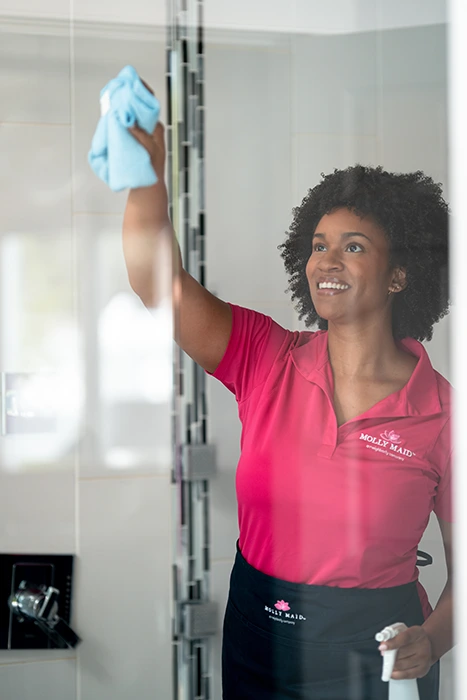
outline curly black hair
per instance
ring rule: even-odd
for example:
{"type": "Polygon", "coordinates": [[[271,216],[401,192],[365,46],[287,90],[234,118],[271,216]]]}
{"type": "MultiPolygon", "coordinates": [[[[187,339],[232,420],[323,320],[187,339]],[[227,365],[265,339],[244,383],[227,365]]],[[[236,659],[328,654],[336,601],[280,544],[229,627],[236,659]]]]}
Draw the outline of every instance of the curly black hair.
{"type": "Polygon", "coordinates": [[[289,278],[289,286],[285,292],[290,292],[300,319],[304,318],[307,328],[317,323],[320,330],[327,330],[328,322],[318,315],[312,301],[305,269],[312,250],[312,237],[321,217],[340,208],[346,208],[362,217],[370,217],[384,230],[389,242],[391,266],[406,268],[407,288],[394,295],[392,323],[394,339],[409,337],[422,341],[432,339],[434,324],[448,313],[449,308],[448,241],[449,208],[442,195],[442,187],[421,171],[406,174],[386,172],[381,166],[371,167],[358,164],[343,170],[336,169],[326,176],[323,172],[321,182],[308,191],[300,206],[293,209],[293,219],[285,242],[278,246],[289,278]]]}

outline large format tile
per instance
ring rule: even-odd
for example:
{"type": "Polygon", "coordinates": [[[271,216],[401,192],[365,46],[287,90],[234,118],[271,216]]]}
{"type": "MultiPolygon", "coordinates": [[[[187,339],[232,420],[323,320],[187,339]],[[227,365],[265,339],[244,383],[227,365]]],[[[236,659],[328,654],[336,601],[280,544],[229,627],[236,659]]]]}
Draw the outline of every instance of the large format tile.
{"type": "Polygon", "coordinates": [[[69,660],[44,661],[36,663],[17,663],[9,665],[0,665],[0,684],[2,700],[78,700],[76,678],[76,662],[73,658],[69,660]]]}
{"type": "Polygon", "coordinates": [[[62,36],[52,36],[46,33],[35,35],[29,32],[24,33],[8,30],[8,24],[0,22],[0,93],[2,97],[0,104],[0,120],[9,122],[70,123],[70,37],[65,24],[62,36]]]}
{"type": "Polygon", "coordinates": [[[40,0],[2,0],[2,14],[9,17],[29,19],[33,24],[37,17],[52,20],[52,27],[56,26],[57,20],[61,20],[66,25],[70,20],[89,23],[90,27],[102,22],[105,26],[110,23],[123,25],[126,29],[133,24],[145,26],[149,24],[164,25],[166,21],[166,5],[164,0],[135,0],[131,3],[123,3],[117,4],[104,0],[80,0],[80,2],[70,4],[67,0],[48,0],[44,2],[40,0]]]}
{"type": "Polygon", "coordinates": [[[133,65],[138,72],[153,88],[161,103],[161,120],[165,123],[167,106],[166,95],[165,68],[165,33],[155,28],[153,40],[139,40],[122,37],[118,39],[107,36],[77,36],[74,44],[75,58],[74,101],[75,109],[72,116],[75,132],[74,153],[75,175],[74,211],[123,213],[127,197],[127,192],[114,193],[92,172],[87,159],[92,139],[100,117],[99,97],[101,89],[128,64],[133,65]]]}
{"type": "Polygon", "coordinates": [[[426,29],[431,28],[423,25],[438,25],[446,23],[448,14],[448,4],[443,0],[432,0],[428,3],[420,1],[408,3],[403,0],[392,0],[388,2],[384,0],[379,0],[378,5],[380,24],[383,27],[402,27],[407,28],[412,27],[426,29]]]}
{"type": "Polygon", "coordinates": [[[93,23],[102,22],[107,23],[109,22],[121,24],[128,27],[134,24],[145,26],[152,25],[165,26],[166,20],[166,3],[162,0],[136,0],[130,4],[128,3],[121,3],[117,5],[108,2],[108,0],[81,0],[74,8],[74,19],[93,23]]]}
{"type": "Polygon", "coordinates": [[[1,232],[15,231],[41,234],[53,232],[62,232],[64,236],[69,236],[71,220],[71,189],[70,130],[70,126],[7,124],[0,124],[0,149],[3,165],[0,177],[0,185],[2,200],[1,232]]]}
{"type": "Polygon", "coordinates": [[[77,574],[77,596],[75,608],[76,629],[84,641],[78,650],[82,700],[97,698],[101,700],[127,700],[135,694],[142,700],[151,700],[155,697],[166,698],[171,697],[171,620],[170,616],[172,547],[171,489],[168,477],[84,480],[80,482],[80,555],[77,574]]]}
{"type": "Polygon", "coordinates": [[[264,302],[281,301],[286,278],[276,246],[282,242],[289,223],[292,206],[290,192],[290,64],[288,50],[262,50],[250,47],[208,45],[206,51],[206,145],[207,271],[207,286],[223,298],[253,299],[264,302]]]}
{"type": "MultiPolygon", "coordinates": [[[[430,86],[434,84],[445,87],[447,76],[447,24],[441,23],[433,26],[415,26],[388,31],[380,32],[378,38],[380,55],[378,80],[383,87],[390,86],[412,86],[418,89],[424,85],[430,86]]],[[[404,8],[409,10],[410,5],[404,2],[404,8]]],[[[429,3],[432,8],[439,1],[429,3]]],[[[382,8],[389,4],[382,2],[382,8]]]]}
{"type": "Polygon", "coordinates": [[[235,486],[235,471],[229,472],[222,472],[210,481],[210,499],[209,503],[210,509],[210,526],[211,556],[213,560],[230,556],[233,541],[234,543],[238,537],[238,527],[237,504],[235,486]]]}
{"type": "Polygon", "coordinates": [[[84,412],[84,433],[81,448],[80,477],[88,477],[121,474],[143,474],[166,473],[172,461],[171,403],[172,397],[172,315],[169,300],[164,308],[160,307],[150,313],[130,287],[122,249],[121,222],[117,216],[80,215],[75,217],[79,251],[78,271],[80,308],[80,322],[85,343],[84,350],[86,369],[86,404],[84,412]]]}
{"type": "Polygon", "coordinates": [[[386,169],[400,172],[423,171],[437,182],[445,182],[447,170],[447,108],[445,87],[436,85],[402,85],[396,86],[384,85],[380,101],[379,138],[381,145],[380,158],[386,169]]]}
{"type": "Polygon", "coordinates": [[[377,165],[377,142],[375,136],[368,136],[350,132],[346,133],[326,134],[299,134],[295,136],[293,145],[294,171],[294,198],[298,207],[309,190],[318,184],[321,180],[321,173],[331,174],[335,168],[342,169],[358,164],[373,166],[377,165]]]}
{"type": "Polygon", "coordinates": [[[455,670],[455,664],[459,663],[456,659],[456,650],[455,648],[442,657],[440,667],[441,672],[440,687],[440,700],[456,700],[454,676],[455,670]]]}
{"type": "Polygon", "coordinates": [[[429,553],[433,558],[433,565],[420,568],[420,580],[427,592],[431,605],[435,606],[446,582],[446,568],[443,544],[436,516],[432,514],[427,528],[420,543],[420,549],[429,553]]]}
{"type": "Polygon", "coordinates": [[[238,409],[234,395],[215,378],[207,376],[208,410],[208,430],[209,442],[216,445],[217,466],[220,473],[234,474],[240,454],[240,444],[241,426],[238,416],[238,409]]]}
{"type": "Polygon", "coordinates": [[[373,0],[335,0],[331,3],[322,3],[318,0],[295,0],[296,8],[296,27],[298,32],[314,35],[332,35],[353,34],[361,32],[368,32],[378,27],[379,4],[373,0]]]}
{"type": "Polygon", "coordinates": [[[75,476],[73,470],[38,471],[27,473],[8,474],[4,472],[0,472],[0,551],[6,553],[41,554],[73,554],[75,550],[75,476]]]}
{"type": "Polygon", "coordinates": [[[451,317],[448,315],[437,323],[434,327],[433,337],[431,341],[425,343],[426,349],[430,357],[431,362],[434,368],[438,371],[449,381],[456,385],[456,377],[451,375],[451,349],[450,345],[451,335],[451,317]]]}
{"type": "Polygon", "coordinates": [[[292,38],[293,64],[292,78],[293,133],[341,134],[350,131],[351,135],[356,134],[373,134],[375,130],[376,111],[377,53],[377,33],[368,33],[331,36],[302,35],[298,34],[292,38]]]}
{"type": "Polygon", "coordinates": [[[255,2],[237,2],[233,3],[228,0],[205,0],[205,22],[207,27],[237,29],[246,33],[252,31],[267,32],[284,31],[295,26],[295,10],[296,0],[285,3],[280,0],[255,0],[255,2]]]}

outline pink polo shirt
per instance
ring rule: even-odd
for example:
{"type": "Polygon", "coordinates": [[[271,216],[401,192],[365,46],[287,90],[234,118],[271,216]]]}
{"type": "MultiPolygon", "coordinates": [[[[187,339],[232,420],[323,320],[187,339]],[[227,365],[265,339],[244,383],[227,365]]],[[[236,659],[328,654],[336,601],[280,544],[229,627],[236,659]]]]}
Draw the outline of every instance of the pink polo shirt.
{"type": "MultiPolygon", "coordinates": [[[[233,326],[227,350],[213,375],[235,394],[242,426],[241,453],[236,476],[240,548],[247,561],[259,571],[284,580],[326,586],[376,588],[395,586],[417,580],[416,551],[432,510],[443,520],[451,521],[451,485],[450,384],[433,368],[422,344],[412,339],[401,340],[401,345],[420,360],[406,386],[382,400],[362,415],[338,427],[333,405],[333,378],[327,351],[327,332],[290,332],[263,314],[232,304],[233,326]]],[[[425,592],[419,583],[420,596],[425,616],[432,612],[425,592]]]]}

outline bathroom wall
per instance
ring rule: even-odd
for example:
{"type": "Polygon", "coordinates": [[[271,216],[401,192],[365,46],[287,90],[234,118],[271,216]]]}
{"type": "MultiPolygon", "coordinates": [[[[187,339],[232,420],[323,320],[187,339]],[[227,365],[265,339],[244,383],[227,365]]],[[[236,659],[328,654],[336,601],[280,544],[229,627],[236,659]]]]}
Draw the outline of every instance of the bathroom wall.
{"type": "MultiPolygon", "coordinates": [[[[171,308],[159,309],[153,320],[129,287],[121,248],[121,226],[126,193],[112,194],[89,169],[87,155],[99,113],[99,90],[127,63],[131,63],[165,97],[165,29],[154,27],[133,32],[114,24],[71,24],[67,21],[5,18],[0,1],[0,262],[0,372],[39,372],[45,369],[58,374],[60,385],[53,396],[61,415],[57,432],[48,436],[0,436],[0,553],[77,554],[72,625],[84,641],[75,651],[0,651],[0,697],[4,700],[126,700],[136,693],[141,700],[171,697],[171,572],[173,531],[171,507],[171,308]]],[[[59,5],[63,17],[71,8],[66,0],[59,5]]]]}
{"type": "MultiPolygon", "coordinates": [[[[206,51],[207,121],[207,286],[221,298],[261,311],[288,328],[302,328],[291,306],[277,245],[283,242],[293,208],[320,178],[320,173],[359,162],[398,171],[423,170],[443,185],[446,198],[450,198],[447,179],[446,52],[445,25],[332,36],[235,31],[209,32],[206,51]]],[[[229,577],[238,536],[234,480],[239,451],[240,426],[234,397],[214,379],[210,379],[210,434],[218,447],[220,472],[212,485],[213,588],[222,610],[225,606],[229,577]]],[[[427,588],[431,601],[435,603],[444,585],[445,569],[442,544],[435,519],[428,529],[421,546],[434,556],[435,565],[421,570],[421,578],[427,588]]],[[[448,317],[437,325],[433,340],[427,346],[434,366],[449,378],[448,317]]],[[[443,700],[452,698],[452,662],[449,654],[443,660],[443,700]]],[[[215,697],[220,697],[220,635],[217,639],[215,697]]]]}

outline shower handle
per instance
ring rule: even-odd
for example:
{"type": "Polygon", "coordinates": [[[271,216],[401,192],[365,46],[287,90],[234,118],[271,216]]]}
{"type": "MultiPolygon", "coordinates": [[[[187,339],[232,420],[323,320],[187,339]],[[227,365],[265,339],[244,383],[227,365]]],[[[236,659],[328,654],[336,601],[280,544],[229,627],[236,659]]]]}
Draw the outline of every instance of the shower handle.
{"type": "Polygon", "coordinates": [[[30,618],[54,643],[58,648],[75,648],[81,640],[68,624],[58,614],[58,598],[61,592],[52,586],[36,585],[23,580],[19,585],[18,590],[10,596],[8,603],[11,610],[22,621],[30,618]]]}

